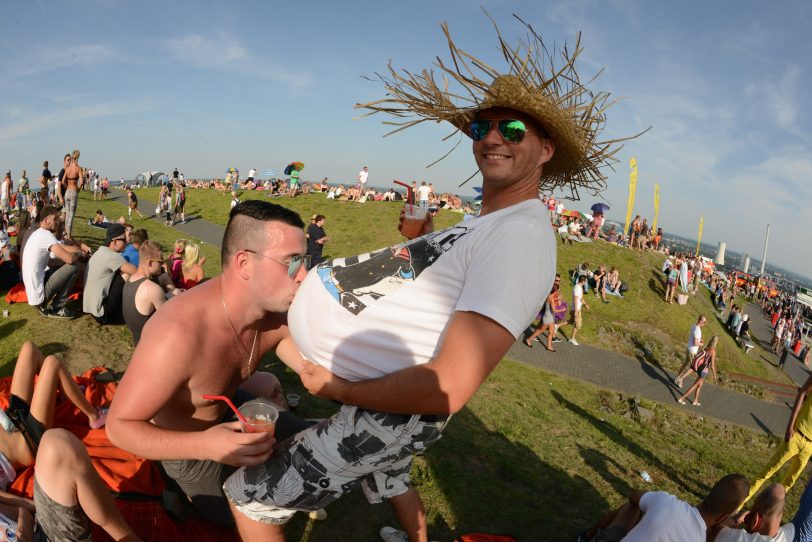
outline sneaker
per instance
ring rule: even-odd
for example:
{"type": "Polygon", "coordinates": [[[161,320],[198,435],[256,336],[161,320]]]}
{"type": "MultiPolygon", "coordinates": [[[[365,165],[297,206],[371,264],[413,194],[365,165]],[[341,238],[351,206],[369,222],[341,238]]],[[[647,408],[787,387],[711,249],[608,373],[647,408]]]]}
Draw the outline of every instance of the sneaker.
{"type": "Polygon", "coordinates": [[[554,337],[552,341],[554,343],[559,343],[563,342],[563,339],[559,337],[554,337]]]}
{"type": "Polygon", "coordinates": [[[573,345],[574,346],[579,346],[579,344],[576,340],[571,338],[570,340],[569,338],[569,343],[573,345]]]}
{"type": "Polygon", "coordinates": [[[108,415],[109,408],[98,408],[98,419],[94,422],[89,422],[90,429],[99,429],[103,428],[106,424],[106,420],[108,415]]]}
{"type": "Polygon", "coordinates": [[[379,533],[381,537],[384,542],[408,542],[408,537],[404,531],[401,531],[389,526],[385,526],[380,529],[379,533]]]}
{"type": "Polygon", "coordinates": [[[308,517],[313,520],[320,521],[327,519],[327,512],[322,508],[317,510],[308,512],[308,517]]]}
{"type": "Polygon", "coordinates": [[[64,319],[73,319],[78,317],[78,313],[66,308],[64,306],[58,309],[49,308],[45,314],[48,318],[64,319]]]}
{"type": "Polygon", "coordinates": [[[680,389],[682,389],[682,383],[679,379],[675,377],[673,380],[673,383],[680,389]]]}

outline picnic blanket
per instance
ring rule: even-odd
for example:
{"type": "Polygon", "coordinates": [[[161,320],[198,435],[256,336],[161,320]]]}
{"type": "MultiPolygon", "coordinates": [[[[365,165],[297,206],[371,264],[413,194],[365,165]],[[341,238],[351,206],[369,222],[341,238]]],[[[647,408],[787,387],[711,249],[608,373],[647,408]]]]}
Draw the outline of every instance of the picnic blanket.
{"type": "MultiPolygon", "coordinates": [[[[13,286],[7,293],[5,299],[8,304],[21,303],[27,303],[28,301],[27,295],[25,289],[24,283],[20,282],[13,286]]],[[[80,297],[83,290],[83,286],[80,280],[77,280],[75,284],[72,292],[69,298],[71,300],[78,300],[80,297]]]]}
{"type": "MultiPolygon", "coordinates": [[[[161,497],[165,484],[157,468],[151,461],[138,457],[115,446],[109,441],[104,429],[93,430],[88,427],[88,419],[68,400],[60,395],[57,399],[53,426],[69,430],[85,444],[92,462],[97,472],[116,497],[116,503],[126,521],[131,525],[138,536],[147,542],[221,541],[230,542],[239,540],[235,530],[222,528],[198,519],[189,519],[181,523],[172,520],[162,506],[161,497]]],[[[116,383],[98,382],[94,377],[97,373],[104,372],[104,368],[96,367],[73,379],[84,389],[86,396],[94,406],[109,406],[115,392],[116,383]]],[[[21,471],[9,488],[10,492],[33,498],[34,468],[30,467],[21,471]]],[[[0,408],[7,408],[9,400],[11,377],[0,378],[0,408]]],[[[98,541],[108,541],[113,540],[97,526],[93,524],[93,540],[98,541]]]]}

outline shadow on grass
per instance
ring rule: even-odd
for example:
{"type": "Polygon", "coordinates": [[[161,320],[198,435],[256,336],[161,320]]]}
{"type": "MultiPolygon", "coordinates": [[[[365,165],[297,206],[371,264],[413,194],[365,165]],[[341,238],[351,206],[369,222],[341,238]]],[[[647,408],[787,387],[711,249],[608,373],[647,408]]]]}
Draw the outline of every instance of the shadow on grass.
{"type": "Polygon", "coordinates": [[[627,481],[613,473],[627,473],[628,468],[622,465],[602,452],[592,448],[586,448],[579,445],[578,448],[581,456],[587,464],[621,495],[626,496],[630,495],[636,488],[632,488],[627,481]]]}
{"type": "Polygon", "coordinates": [[[27,319],[23,318],[10,321],[1,325],[0,326],[0,339],[3,339],[15,332],[18,329],[26,325],[27,319]]]}
{"type": "Polygon", "coordinates": [[[66,353],[69,349],[68,345],[58,342],[50,342],[38,346],[45,356],[52,355],[57,355],[66,353]]]}
{"type": "Polygon", "coordinates": [[[774,433],[770,430],[770,429],[759,417],[754,414],[751,413],[751,416],[755,422],[765,433],[769,435],[774,433]]]}
{"type": "Polygon", "coordinates": [[[543,456],[505,435],[505,431],[495,431],[486,426],[470,409],[466,408],[453,417],[441,441],[427,452],[425,457],[438,490],[444,497],[450,513],[444,516],[456,520],[453,531],[439,515],[430,513],[429,530],[432,539],[449,540],[467,532],[510,533],[520,540],[538,540],[543,525],[544,540],[573,540],[577,531],[588,525],[592,518],[599,517],[608,509],[609,504],[588,480],[544,461],[543,456]],[[567,514],[558,513],[566,502],[567,514]],[[494,505],[499,507],[498,514],[493,511],[494,505]]]}
{"type": "Polygon", "coordinates": [[[649,279],[649,289],[653,291],[658,297],[664,297],[665,293],[665,290],[660,283],[653,278],[649,279]]]}
{"type": "Polygon", "coordinates": [[[551,393],[557,401],[592,425],[607,437],[639,458],[648,463],[665,474],[684,491],[696,494],[706,493],[710,488],[697,480],[686,476],[661,460],[657,454],[650,451],[625,437],[622,432],[608,422],[601,421],[597,418],[579,406],[569,401],[555,391],[551,393]]]}
{"type": "Polygon", "coordinates": [[[642,369],[649,377],[658,381],[664,385],[675,400],[678,397],[677,392],[671,380],[671,376],[658,360],[653,356],[637,338],[633,338],[632,341],[635,347],[640,353],[635,358],[640,364],[642,369]]]}

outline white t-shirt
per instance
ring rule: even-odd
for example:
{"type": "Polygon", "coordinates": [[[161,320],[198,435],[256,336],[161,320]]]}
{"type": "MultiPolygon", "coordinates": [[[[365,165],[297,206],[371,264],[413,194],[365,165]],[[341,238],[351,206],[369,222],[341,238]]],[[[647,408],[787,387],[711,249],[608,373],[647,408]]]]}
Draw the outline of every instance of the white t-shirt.
{"type": "Polygon", "coordinates": [[[417,190],[418,200],[423,201],[428,201],[431,191],[431,189],[427,186],[420,186],[417,190]]]}
{"type": "Polygon", "coordinates": [[[256,171],[255,169],[251,169],[249,172],[248,176],[252,178],[254,178],[256,175],[256,171]]]}
{"type": "Polygon", "coordinates": [[[576,283],[576,284],[573,288],[573,304],[574,310],[578,311],[581,310],[583,301],[583,289],[582,285],[576,283]]]}
{"type": "Polygon", "coordinates": [[[368,170],[361,170],[358,175],[359,182],[363,184],[366,184],[368,177],[368,170]]]}
{"type": "Polygon", "coordinates": [[[555,210],[557,214],[562,214],[565,209],[564,204],[560,202],[558,204],[557,202],[556,208],[555,210]]]}
{"type": "Polygon", "coordinates": [[[770,537],[754,533],[749,533],[744,529],[723,528],[718,534],[715,540],[717,542],[792,542],[795,534],[795,528],[793,523],[786,523],[780,527],[775,537],[770,537]]]}
{"type": "Polygon", "coordinates": [[[645,493],[640,500],[640,508],[644,514],[639,523],[623,538],[623,542],[706,542],[706,525],[699,512],[696,508],[668,493],[660,491],[645,493]]]}
{"type": "Polygon", "coordinates": [[[59,242],[53,233],[43,228],[38,228],[31,234],[26,242],[23,257],[23,263],[22,274],[29,305],[39,305],[44,301],[45,293],[45,275],[50,257],[50,248],[59,242]]]}
{"type": "Polygon", "coordinates": [[[497,322],[515,336],[523,332],[536,315],[553,283],[557,248],[547,214],[539,201],[533,199],[395,246],[360,256],[326,262],[311,270],[301,285],[288,313],[288,322],[292,336],[305,358],[323,366],[338,376],[354,381],[376,378],[405,368],[429,362],[438,353],[446,327],[455,311],[477,312],[497,322]],[[535,280],[525,280],[531,269],[535,280]]]}
{"type": "Polygon", "coordinates": [[[696,323],[691,329],[689,340],[687,344],[687,348],[691,351],[692,354],[697,354],[702,335],[701,331],[701,327],[696,323]]]}

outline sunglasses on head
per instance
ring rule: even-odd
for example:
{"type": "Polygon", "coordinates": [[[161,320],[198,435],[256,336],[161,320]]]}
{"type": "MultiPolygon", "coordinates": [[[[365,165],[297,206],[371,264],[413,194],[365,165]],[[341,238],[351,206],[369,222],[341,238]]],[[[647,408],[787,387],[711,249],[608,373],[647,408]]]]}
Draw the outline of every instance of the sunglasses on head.
{"type": "Polygon", "coordinates": [[[281,261],[271,257],[249,249],[245,249],[245,251],[270,260],[287,267],[287,273],[290,278],[294,278],[302,266],[303,264],[306,269],[310,266],[311,256],[309,255],[293,255],[288,262],[281,261]]]}
{"type": "Polygon", "coordinates": [[[484,119],[479,119],[471,122],[469,129],[470,136],[475,141],[481,141],[487,136],[495,121],[499,133],[507,142],[514,143],[520,143],[524,138],[527,132],[527,128],[524,122],[517,120],[505,119],[497,121],[484,119]]]}

